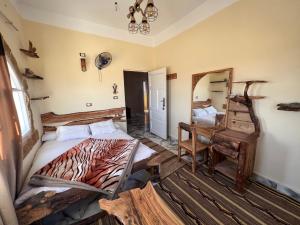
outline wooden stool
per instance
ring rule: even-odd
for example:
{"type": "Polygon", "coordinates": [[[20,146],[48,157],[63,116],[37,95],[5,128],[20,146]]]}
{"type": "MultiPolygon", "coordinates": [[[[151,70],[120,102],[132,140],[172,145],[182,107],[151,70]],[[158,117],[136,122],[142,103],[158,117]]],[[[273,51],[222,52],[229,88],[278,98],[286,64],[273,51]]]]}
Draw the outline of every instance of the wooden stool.
{"type": "Polygon", "coordinates": [[[200,152],[204,152],[204,160],[201,162],[204,163],[207,161],[207,153],[208,145],[204,144],[197,140],[197,136],[196,129],[194,126],[184,123],[180,122],[178,128],[178,159],[180,162],[181,158],[181,148],[185,148],[186,152],[192,155],[192,172],[195,173],[196,169],[196,154],[200,152]],[[184,130],[190,133],[192,138],[187,140],[182,140],[182,130],[184,130]]]}

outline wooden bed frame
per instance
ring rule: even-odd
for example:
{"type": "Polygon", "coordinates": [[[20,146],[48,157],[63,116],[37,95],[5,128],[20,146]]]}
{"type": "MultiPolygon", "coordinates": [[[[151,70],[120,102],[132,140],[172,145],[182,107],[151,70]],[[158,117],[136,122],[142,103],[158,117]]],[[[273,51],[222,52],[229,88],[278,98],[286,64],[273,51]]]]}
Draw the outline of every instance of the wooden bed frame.
{"type": "MultiPolygon", "coordinates": [[[[48,216],[57,213],[82,200],[91,197],[96,197],[100,194],[90,191],[72,188],[64,192],[60,193],[50,192],[52,191],[38,193],[37,195],[27,200],[17,207],[16,210],[17,216],[20,224],[24,225],[35,224],[40,224],[39,221],[48,216]]],[[[103,121],[111,119],[117,122],[126,122],[125,107],[120,108],[115,108],[111,109],[67,114],[63,114],[59,115],[52,112],[43,114],[41,116],[42,124],[45,132],[48,131],[55,131],[58,125],[80,125],[103,121]]],[[[147,164],[148,158],[133,165],[132,172],[149,168],[147,164]]],[[[103,213],[99,213],[98,218],[105,216],[103,213]]],[[[79,224],[85,224],[84,222],[79,224]]]]}
{"type": "Polygon", "coordinates": [[[111,109],[94,111],[80,112],[68,114],[63,114],[59,115],[52,112],[46,113],[41,115],[41,119],[43,127],[43,131],[45,132],[50,131],[55,131],[57,127],[58,126],[63,125],[67,126],[76,125],[81,125],[94,123],[111,119],[114,121],[119,122],[126,122],[125,115],[125,107],[120,107],[122,108],[113,108],[111,109]]]}

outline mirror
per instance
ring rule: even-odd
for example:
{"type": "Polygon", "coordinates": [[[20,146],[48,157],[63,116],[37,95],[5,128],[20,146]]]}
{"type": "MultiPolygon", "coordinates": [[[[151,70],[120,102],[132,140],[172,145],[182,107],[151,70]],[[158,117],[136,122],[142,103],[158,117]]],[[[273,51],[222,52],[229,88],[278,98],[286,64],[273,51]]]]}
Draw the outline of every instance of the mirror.
{"type": "Polygon", "coordinates": [[[229,68],[227,69],[217,70],[198,74],[194,74],[192,78],[192,99],[191,122],[200,126],[207,127],[221,126],[225,126],[226,117],[228,100],[226,96],[229,96],[231,92],[232,80],[232,75],[233,69],[229,68]]]}

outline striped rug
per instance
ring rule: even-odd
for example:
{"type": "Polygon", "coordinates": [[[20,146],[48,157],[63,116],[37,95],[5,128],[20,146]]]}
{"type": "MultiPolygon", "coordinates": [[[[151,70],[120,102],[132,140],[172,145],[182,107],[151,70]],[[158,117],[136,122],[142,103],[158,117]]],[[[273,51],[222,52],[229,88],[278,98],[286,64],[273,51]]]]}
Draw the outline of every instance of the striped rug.
{"type": "MultiPolygon", "coordinates": [[[[182,220],[186,225],[195,224],[207,225],[216,224],[227,224],[229,225],[240,224],[244,225],[267,224],[275,225],[280,224],[300,225],[300,203],[295,201],[290,198],[260,184],[256,182],[250,182],[244,194],[236,192],[232,181],[224,176],[217,173],[213,176],[209,175],[206,167],[199,167],[195,175],[191,173],[191,169],[189,165],[178,165],[174,162],[175,167],[169,165],[173,160],[177,160],[173,153],[161,164],[165,165],[162,172],[167,175],[162,181],[154,186],[158,193],[167,203],[170,207],[182,220]]],[[[151,148],[157,151],[159,156],[168,150],[158,144],[146,138],[141,138],[140,141],[151,148]]],[[[107,216],[95,224],[104,225],[121,225],[113,216],[107,216]]]]}
{"type": "Polygon", "coordinates": [[[155,186],[158,193],[169,205],[172,209],[184,222],[184,224],[205,224],[209,225],[214,224],[273,224],[287,224],[300,225],[300,204],[295,201],[256,182],[251,182],[243,195],[234,190],[232,181],[219,174],[211,176],[207,173],[207,169],[203,167],[199,168],[196,174],[191,174],[191,167],[186,165],[170,175],[155,186]]]}

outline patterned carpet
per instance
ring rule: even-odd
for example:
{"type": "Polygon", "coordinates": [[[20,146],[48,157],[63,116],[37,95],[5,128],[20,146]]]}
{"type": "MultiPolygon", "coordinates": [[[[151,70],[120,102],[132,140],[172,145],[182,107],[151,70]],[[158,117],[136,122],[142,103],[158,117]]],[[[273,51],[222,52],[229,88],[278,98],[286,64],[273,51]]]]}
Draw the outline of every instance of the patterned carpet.
{"type": "MultiPolygon", "coordinates": [[[[166,161],[163,162],[164,168],[162,172],[167,175],[160,182],[155,185],[155,188],[158,193],[167,203],[170,207],[182,220],[186,224],[203,224],[207,225],[220,224],[247,224],[251,225],[260,224],[269,224],[273,225],[280,224],[300,225],[300,203],[295,201],[290,198],[260,184],[251,180],[244,194],[236,192],[232,181],[224,176],[217,173],[213,176],[209,175],[206,167],[199,167],[195,175],[191,173],[190,165],[176,165],[177,158],[171,154],[166,161]]],[[[146,138],[141,138],[141,142],[150,147],[158,151],[158,155],[166,151],[163,147],[146,138]]],[[[103,224],[116,225],[120,223],[110,216],[106,216],[96,224],[103,224]]]]}
{"type": "Polygon", "coordinates": [[[202,167],[197,171],[196,175],[192,175],[190,166],[184,166],[159,183],[156,187],[157,192],[169,205],[172,209],[184,222],[184,224],[206,224],[210,225],[215,224],[273,224],[300,224],[300,204],[297,202],[256,182],[251,183],[244,194],[237,193],[233,188],[232,181],[219,174],[211,176],[207,173],[207,169],[202,167]]]}

